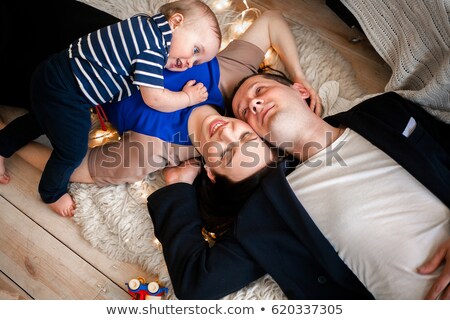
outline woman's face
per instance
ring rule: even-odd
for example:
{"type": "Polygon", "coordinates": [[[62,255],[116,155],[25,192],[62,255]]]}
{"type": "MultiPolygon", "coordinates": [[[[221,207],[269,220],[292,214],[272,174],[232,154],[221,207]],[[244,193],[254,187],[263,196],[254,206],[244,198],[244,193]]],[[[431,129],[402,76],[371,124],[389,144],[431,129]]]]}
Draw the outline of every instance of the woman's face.
{"type": "Polygon", "coordinates": [[[203,120],[199,141],[199,151],[203,156],[210,178],[214,179],[214,175],[218,174],[226,176],[231,180],[236,182],[243,180],[261,169],[269,163],[273,158],[272,153],[268,145],[262,141],[249,125],[242,121],[234,118],[223,117],[219,115],[210,115],[203,120]]]}

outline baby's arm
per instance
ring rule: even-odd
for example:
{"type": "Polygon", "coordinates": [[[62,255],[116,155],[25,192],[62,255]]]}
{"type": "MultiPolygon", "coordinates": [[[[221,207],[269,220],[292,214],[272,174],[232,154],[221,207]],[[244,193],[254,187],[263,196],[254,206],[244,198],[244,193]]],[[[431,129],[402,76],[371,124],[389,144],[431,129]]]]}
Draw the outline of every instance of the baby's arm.
{"type": "Polygon", "coordinates": [[[296,42],[289,26],[280,11],[270,10],[263,13],[246,31],[240,38],[257,46],[264,52],[272,48],[278,53],[290,76],[293,81],[303,84],[310,94],[311,103],[310,106],[317,114],[321,114],[321,103],[320,98],[307,80],[300,65],[296,42]]]}
{"type": "Polygon", "coordinates": [[[166,89],[153,88],[144,86],[140,86],[140,90],[144,101],[149,107],[162,112],[173,112],[197,104],[206,100],[208,96],[207,88],[202,83],[198,83],[194,80],[190,80],[185,85],[182,90],[177,92],[166,89]]]}

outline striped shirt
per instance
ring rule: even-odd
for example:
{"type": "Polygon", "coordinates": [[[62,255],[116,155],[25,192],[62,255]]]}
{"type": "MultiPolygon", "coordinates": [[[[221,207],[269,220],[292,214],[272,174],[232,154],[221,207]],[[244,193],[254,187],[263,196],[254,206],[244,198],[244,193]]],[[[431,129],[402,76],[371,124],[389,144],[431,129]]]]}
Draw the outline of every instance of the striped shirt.
{"type": "Polygon", "coordinates": [[[144,14],[140,14],[83,36],[69,46],[69,56],[73,72],[82,91],[86,98],[94,105],[122,100],[138,90],[139,85],[157,88],[164,88],[163,70],[167,60],[172,37],[172,31],[164,15],[158,14],[152,17],[144,14]]]}

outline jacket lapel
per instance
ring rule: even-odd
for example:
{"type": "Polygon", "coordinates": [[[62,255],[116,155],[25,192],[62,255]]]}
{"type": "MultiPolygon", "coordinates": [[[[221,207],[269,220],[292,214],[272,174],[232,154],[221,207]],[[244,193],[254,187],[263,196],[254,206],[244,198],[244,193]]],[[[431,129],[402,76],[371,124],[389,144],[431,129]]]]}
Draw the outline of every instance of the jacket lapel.
{"type": "Polygon", "coordinates": [[[325,120],[336,126],[342,125],[350,128],[364,137],[393,159],[440,199],[450,209],[450,154],[425,131],[421,124],[421,119],[416,113],[412,118],[409,108],[416,107],[409,105],[405,107],[395,99],[390,99],[392,95],[384,95],[368,100],[348,112],[340,113],[325,120]],[[414,130],[405,137],[405,130],[413,120],[416,124],[414,130]]]}
{"type": "Polygon", "coordinates": [[[281,165],[277,170],[266,177],[261,186],[265,195],[276,209],[278,214],[297,237],[300,241],[329,273],[333,278],[337,282],[344,286],[348,283],[348,279],[355,276],[340,258],[330,243],[322,234],[299,201],[289,185],[285,177],[285,168],[281,165]]]}

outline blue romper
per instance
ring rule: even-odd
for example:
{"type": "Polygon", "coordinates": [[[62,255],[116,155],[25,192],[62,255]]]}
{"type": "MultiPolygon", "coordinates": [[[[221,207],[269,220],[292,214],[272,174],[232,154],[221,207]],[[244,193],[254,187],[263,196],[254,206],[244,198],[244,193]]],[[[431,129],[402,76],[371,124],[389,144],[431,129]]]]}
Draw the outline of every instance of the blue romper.
{"type": "Polygon", "coordinates": [[[209,104],[219,108],[219,112],[224,110],[224,101],[221,93],[218,87],[220,76],[220,72],[217,57],[212,60],[193,67],[182,72],[174,72],[164,69],[164,87],[172,91],[181,91],[186,82],[193,79],[204,84],[208,91],[208,99],[205,101],[196,105],[172,112],[161,112],[153,109],[146,105],[138,91],[129,97],[118,102],[103,104],[103,108],[109,120],[121,134],[126,131],[131,130],[143,134],[160,138],[162,140],[172,143],[184,145],[191,145],[187,127],[189,116],[193,109],[201,105],[209,104]]]}

